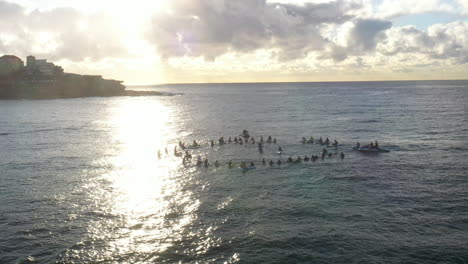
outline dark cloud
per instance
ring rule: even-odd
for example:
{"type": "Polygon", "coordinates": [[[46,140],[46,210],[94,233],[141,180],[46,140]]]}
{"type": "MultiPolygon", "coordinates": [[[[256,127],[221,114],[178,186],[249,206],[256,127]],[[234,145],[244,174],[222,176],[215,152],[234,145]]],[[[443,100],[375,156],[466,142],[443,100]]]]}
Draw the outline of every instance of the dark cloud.
{"type": "Polygon", "coordinates": [[[342,46],[336,45],[331,45],[331,51],[325,54],[327,56],[322,56],[321,59],[326,59],[330,57],[332,59],[336,62],[339,62],[345,60],[348,56],[349,51],[348,50],[347,48],[342,46]]]}
{"type": "Polygon", "coordinates": [[[156,47],[158,51],[163,57],[192,56],[202,56],[208,59],[212,59],[229,51],[242,52],[250,52],[264,48],[278,49],[277,55],[280,60],[288,60],[305,57],[310,51],[321,50],[331,42],[321,35],[320,31],[325,24],[341,24],[352,19],[350,11],[360,8],[360,5],[347,1],[340,0],[322,4],[313,4],[309,3],[302,6],[287,4],[268,3],[264,0],[238,0],[234,1],[212,0],[174,0],[172,4],[172,9],[170,13],[157,15],[153,17],[149,39],[156,47]]]}
{"type": "Polygon", "coordinates": [[[98,60],[102,58],[126,54],[126,50],[120,41],[120,37],[118,33],[112,30],[113,27],[105,16],[101,14],[90,16],[84,15],[72,8],[58,8],[44,11],[38,10],[27,12],[22,6],[3,1],[0,1],[0,33],[8,34],[10,36],[14,36],[14,40],[7,43],[0,41],[0,53],[9,54],[15,54],[23,57],[33,53],[39,57],[45,57],[51,60],[66,59],[74,61],[81,61],[87,58],[93,60],[98,60]],[[37,43],[38,33],[46,32],[52,34],[53,38],[50,44],[56,46],[56,49],[52,50],[37,51],[33,52],[33,48],[37,43]],[[80,28],[80,23],[89,25],[87,29],[80,28]]]}
{"type": "Polygon", "coordinates": [[[350,33],[348,40],[348,47],[349,47],[356,51],[361,51],[366,52],[375,50],[377,43],[385,38],[387,36],[383,32],[391,27],[392,23],[387,21],[372,19],[361,19],[356,21],[354,27],[350,33]]]}
{"type": "Polygon", "coordinates": [[[18,16],[22,15],[23,10],[21,6],[17,4],[6,2],[4,1],[0,1],[0,19],[1,17],[0,23],[5,22],[9,21],[8,20],[16,18],[18,16]]]}

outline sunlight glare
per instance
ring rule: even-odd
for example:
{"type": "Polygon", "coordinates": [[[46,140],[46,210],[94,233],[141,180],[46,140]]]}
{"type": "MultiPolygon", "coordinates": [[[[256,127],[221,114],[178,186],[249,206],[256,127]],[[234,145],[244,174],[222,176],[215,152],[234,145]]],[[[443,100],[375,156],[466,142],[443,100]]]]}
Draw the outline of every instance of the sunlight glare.
{"type": "Polygon", "coordinates": [[[121,146],[120,153],[115,158],[114,163],[118,169],[114,179],[118,188],[123,192],[119,206],[119,210],[131,211],[134,214],[144,214],[150,205],[152,205],[151,200],[160,193],[164,182],[164,178],[179,165],[170,160],[165,160],[158,163],[157,156],[157,149],[164,149],[168,140],[172,133],[171,127],[168,124],[171,117],[171,110],[156,101],[152,100],[136,98],[131,100],[125,101],[115,109],[112,120],[116,128],[116,140],[121,146]]]}
{"type": "MultiPolygon", "coordinates": [[[[162,103],[160,98],[125,98],[124,100],[118,101],[111,111],[109,122],[115,144],[114,153],[110,161],[114,168],[105,178],[111,182],[113,190],[112,204],[110,210],[116,215],[122,216],[126,226],[118,237],[111,242],[110,246],[129,252],[136,250],[150,253],[164,250],[171,246],[173,242],[180,238],[186,226],[194,221],[194,212],[199,206],[200,202],[194,198],[192,191],[182,191],[183,184],[190,179],[190,171],[182,172],[180,159],[171,155],[166,155],[164,150],[169,142],[174,142],[177,136],[174,125],[175,111],[162,103]],[[138,245],[138,249],[134,248],[133,240],[148,241],[138,245]],[[164,154],[163,158],[159,160],[157,154],[158,148],[164,154]],[[166,237],[172,237],[168,241],[166,237]]],[[[174,149],[168,147],[169,152],[174,149]]]]}

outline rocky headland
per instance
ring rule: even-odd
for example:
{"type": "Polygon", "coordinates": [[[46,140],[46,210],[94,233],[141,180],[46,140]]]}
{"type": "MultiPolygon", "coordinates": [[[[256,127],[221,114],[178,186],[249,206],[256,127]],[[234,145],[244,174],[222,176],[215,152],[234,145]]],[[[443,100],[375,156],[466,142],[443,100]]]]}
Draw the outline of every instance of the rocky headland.
{"type": "Polygon", "coordinates": [[[99,75],[82,75],[64,72],[62,67],[53,64],[44,60],[37,60],[32,56],[28,56],[26,66],[18,57],[11,55],[5,55],[0,58],[0,99],[50,99],[69,98],[92,97],[129,96],[151,96],[168,95],[165,93],[150,91],[145,91],[127,90],[121,81],[101,78],[103,77],[99,75]]]}

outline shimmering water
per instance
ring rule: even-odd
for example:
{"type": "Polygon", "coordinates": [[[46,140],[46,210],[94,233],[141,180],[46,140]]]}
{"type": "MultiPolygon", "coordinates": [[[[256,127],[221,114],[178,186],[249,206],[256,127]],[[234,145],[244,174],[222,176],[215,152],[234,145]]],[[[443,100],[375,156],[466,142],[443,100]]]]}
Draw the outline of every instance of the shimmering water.
{"type": "Polygon", "coordinates": [[[169,97],[131,97],[32,101],[0,101],[0,263],[327,263],[468,263],[468,257],[468,98],[468,81],[446,81],[436,82],[308,83],[191,85],[139,87],[183,94],[169,97]],[[300,138],[309,136],[337,139],[341,144],[336,151],[346,153],[343,160],[336,157],[298,164],[263,166],[260,158],[273,159],[319,154],[322,145],[301,145],[300,138]],[[193,153],[223,163],[220,168],[183,167],[180,159],[170,154],[179,140],[189,143],[195,139],[205,145],[193,153]],[[266,145],[262,156],[252,144],[209,147],[208,140],[237,135],[245,128],[258,140],[259,135],[277,137],[278,145],[266,145]],[[356,141],[366,143],[377,139],[381,146],[392,152],[376,155],[364,155],[350,150],[356,141]],[[255,161],[257,169],[244,172],[237,168],[229,169],[224,163],[229,159],[255,161]],[[279,144],[286,151],[281,157],[275,152],[279,144]],[[163,153],[160,161],[156,154],[159,148],[163,153]],[[164,154],[167,145],[170,155],[164,154]]]}

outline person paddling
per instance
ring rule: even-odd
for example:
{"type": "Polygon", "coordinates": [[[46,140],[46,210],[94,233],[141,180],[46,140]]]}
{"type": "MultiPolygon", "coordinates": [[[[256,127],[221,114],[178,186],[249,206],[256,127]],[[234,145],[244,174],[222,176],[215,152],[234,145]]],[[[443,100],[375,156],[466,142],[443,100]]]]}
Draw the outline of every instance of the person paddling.
{"type": "Polygon", "coordinates": [[[181,141],[179,141],[179,147],[183,150],[185,150],[185,144],[181,141]]]}
{"type": "Polygon", "coordinates": [[[178,157],[182,156],[182,153],[177,151],[177,146],[175,146],[174,149],[174,156],[178,157]]]}

